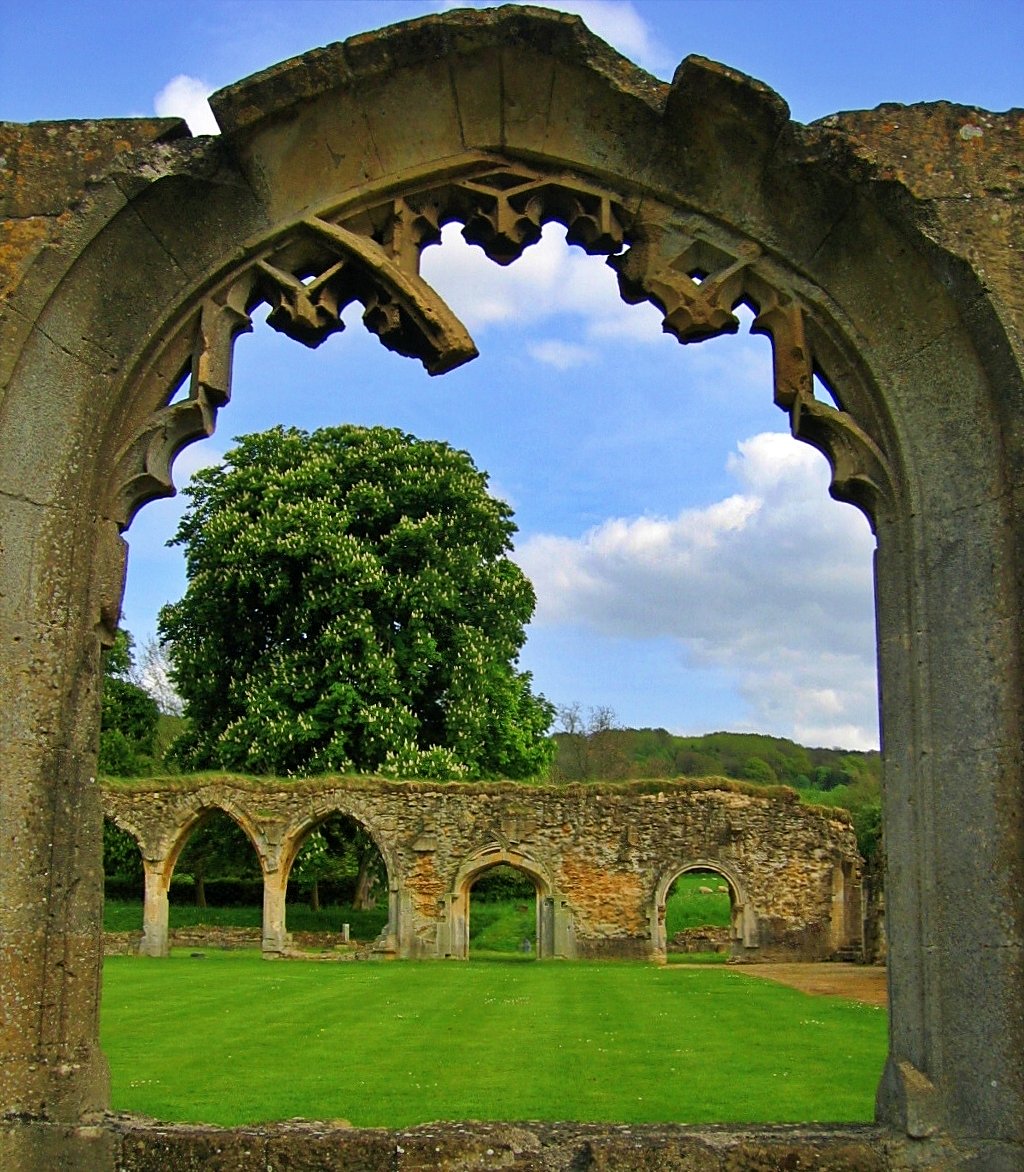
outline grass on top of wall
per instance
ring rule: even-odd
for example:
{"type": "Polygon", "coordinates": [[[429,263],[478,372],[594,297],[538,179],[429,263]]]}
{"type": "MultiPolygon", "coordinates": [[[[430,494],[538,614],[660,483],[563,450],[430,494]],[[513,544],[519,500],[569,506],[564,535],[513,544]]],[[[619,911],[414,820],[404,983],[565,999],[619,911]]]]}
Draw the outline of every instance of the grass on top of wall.
{"type": "Polygon", "coordinates": [[[348,1121],[357,1126],[403,1127],[433,1120],[554,1120],[706,1123],[870,1120],[886,1047],[885,1010],[832,998],[817,998],[719,966],[693,969],[634,963],[474,961],[317,964],[299,961],[263,961],[256,953],[207,951],[195,957],[185,950],[163,960],[118,956],[106,959],[101,1038],[111,1066],[113,1108],[171,1120],[236,1125],[296,1117],[348,1121]]]}

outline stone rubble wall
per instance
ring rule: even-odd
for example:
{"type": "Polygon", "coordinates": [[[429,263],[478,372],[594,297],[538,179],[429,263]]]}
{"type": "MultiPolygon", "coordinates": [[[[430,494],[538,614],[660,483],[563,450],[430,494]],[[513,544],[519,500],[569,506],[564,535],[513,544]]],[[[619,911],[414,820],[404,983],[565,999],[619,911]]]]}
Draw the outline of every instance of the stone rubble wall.
{"type": "Polygon", "coordinates": [[[338,811],[360,821],[374,837],[387,866],[398,923],[391,926],[398,955],[452,955],[443,931],[452,907],[483,868],[506,861],[533,875],[540,894],[564,911],[568,937],[556,955],[650,957],[664,953],[664,940],[658,938],[657,916],[669,883],[681,870],[707,866],[723,875],[753,926],[735,950],[748,958],[824,959],[852,941],[833,938],[835,871],[845,869],[847,901],[859,891],[860,861],[851,824],[843,812],[803,805],[793,791],[685,781],[540,787],[511,784],[449,784],[324,778],[290,783],[200,778],[147,783],[129,789],[109,783],[103,793],[104,814],[137,838],[144,858],[169,881],[175,858],[198,821],[215,809],[226,812],[248,832],[265,872],[287,872],[310,828],[330,813],[338,811]]]}

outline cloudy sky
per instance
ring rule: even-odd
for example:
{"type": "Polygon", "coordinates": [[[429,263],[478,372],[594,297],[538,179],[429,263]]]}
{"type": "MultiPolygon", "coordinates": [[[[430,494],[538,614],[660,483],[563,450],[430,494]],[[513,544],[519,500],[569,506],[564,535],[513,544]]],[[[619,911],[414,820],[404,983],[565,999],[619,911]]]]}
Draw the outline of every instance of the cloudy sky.
{"type": "MultiPolygon", "coordinates": [[[[870,532],[859,512],[829,500],[825,460],[787,436],[785,416],[772,407],[768,342],[747,335],[684,347],[662,334],[656,310],[622,305],[608,266],[565,246],[563,231],[554,227],[510,269],[496,268],[452,230],[424,258],[424,273],[469,326],[482,357],[440,380],[382,349],[357,322],[312,353],[263,327],[237,344],[234,398],[212,440],[189,449],[176,461],[176,481],[227,451],[233,436],[281,422],[310,428],[347,421],[395,426],[466,449],[517,512],[517,558],[534,582],[540,602],[521,661],[552,701],[611,706],[623,725],[665,727],[673,731],[764,730],[808,743],[861,748],[877,745],[870,532]]],[[[580,13],[595,32],[662,79],[689,53],[701,53],[751,74],[778,90],[800,122],[885,101],[949,100],[999,110],[1024,104],[1024,6],[1014,2],[824,3],[819,0],[569,0],[551,6],[580,13]]],[[[5,6],[0,44],[0,118],[14,121],[180,113],[197,133],[216,132],[205,98],[211,91],[308,48],[452,5],[416,0],[64,0],[5,6]]],[[[141,640],[153,633],[157,609],[185,589],[180,553],[166,549],[183,501],[149,505],[132,525],[125,623],[141,640]]]]}

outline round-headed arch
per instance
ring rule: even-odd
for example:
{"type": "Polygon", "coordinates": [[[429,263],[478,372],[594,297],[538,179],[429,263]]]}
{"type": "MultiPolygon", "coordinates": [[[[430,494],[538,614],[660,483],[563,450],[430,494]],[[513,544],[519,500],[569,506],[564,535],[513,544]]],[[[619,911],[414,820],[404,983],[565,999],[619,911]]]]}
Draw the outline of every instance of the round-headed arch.
{"type": "Polygon", "coordinates": [[[650,914],[650,931],[656,954],[664,958],[668,944],[665,917],[666,902],[673,883],[681,875],[693,872],[709,872],[724,879],[728,886],[731,910],[731,929],[735,947],[740,950],[756,947],[758,940],[756,912],[750,898],[749,885],[733,864],[710,858],[695,858],[669,868],[662,874],[655,888],[650,914]]]}

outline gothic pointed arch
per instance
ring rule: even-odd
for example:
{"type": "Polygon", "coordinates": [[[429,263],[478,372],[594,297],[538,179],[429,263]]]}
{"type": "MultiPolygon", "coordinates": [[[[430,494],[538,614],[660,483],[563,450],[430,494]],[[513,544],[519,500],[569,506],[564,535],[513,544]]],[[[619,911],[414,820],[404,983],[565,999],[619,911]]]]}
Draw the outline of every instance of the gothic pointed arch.
{"type": "Polygon", "coordinates": [[[338,329],[337,307],[354,299],[383,341],[439,370],[472,353],[464,333],[415,275],[416,252],[446,216],[459,221],[500,262],[511,260],[548,217],[569,225],[575,242],[614,259],[626,297],[652,300],[682,340],[731,329],[736,304],[749,304],[774,346],[776,395],[798,435],[822,447],[833,465],[833,492],[865,508],[875,525],[892,999],[891,1051],[879,1095],[879,1123],[906,1135],[942,1134],[1009,1167],[1024,1146],[1020,809],[1024,803],[1024,480],[1024,318],[1019,295],[1021,118],[941,105],[843,115],[809,127],[791,122],[784,102],[761,83],[699,57],[686,58],[669,85],[642,73],[565,14],[514,7],[442,14],[301,56],[220,92],[213,103],[223,135],[193,140],[172,122],[83,123],[63,131],[76,149],[54,156],[33,128],[15,129],[14,142],[36,149],[45,180],[35,186],[17,171],[13,230],[3,237],[0,398],[0,683],[5,702],[5,776],[18,822],[0,928],[19,965],[1,968],[12,1016],[0,1063],[5,1116],[42,1129],[102,1116],[107,1086],[97,1032],[100,811],[94,780],[100,646],[114,637],[122,593],[125,525],[143,501],[170,491],[173,454],[210,426],[230,391],[230,345],[265,301],[277,327],[309,344],[338,329]],[[815,381],[831,388],[833,403],[815,395],[815,381]]]}

